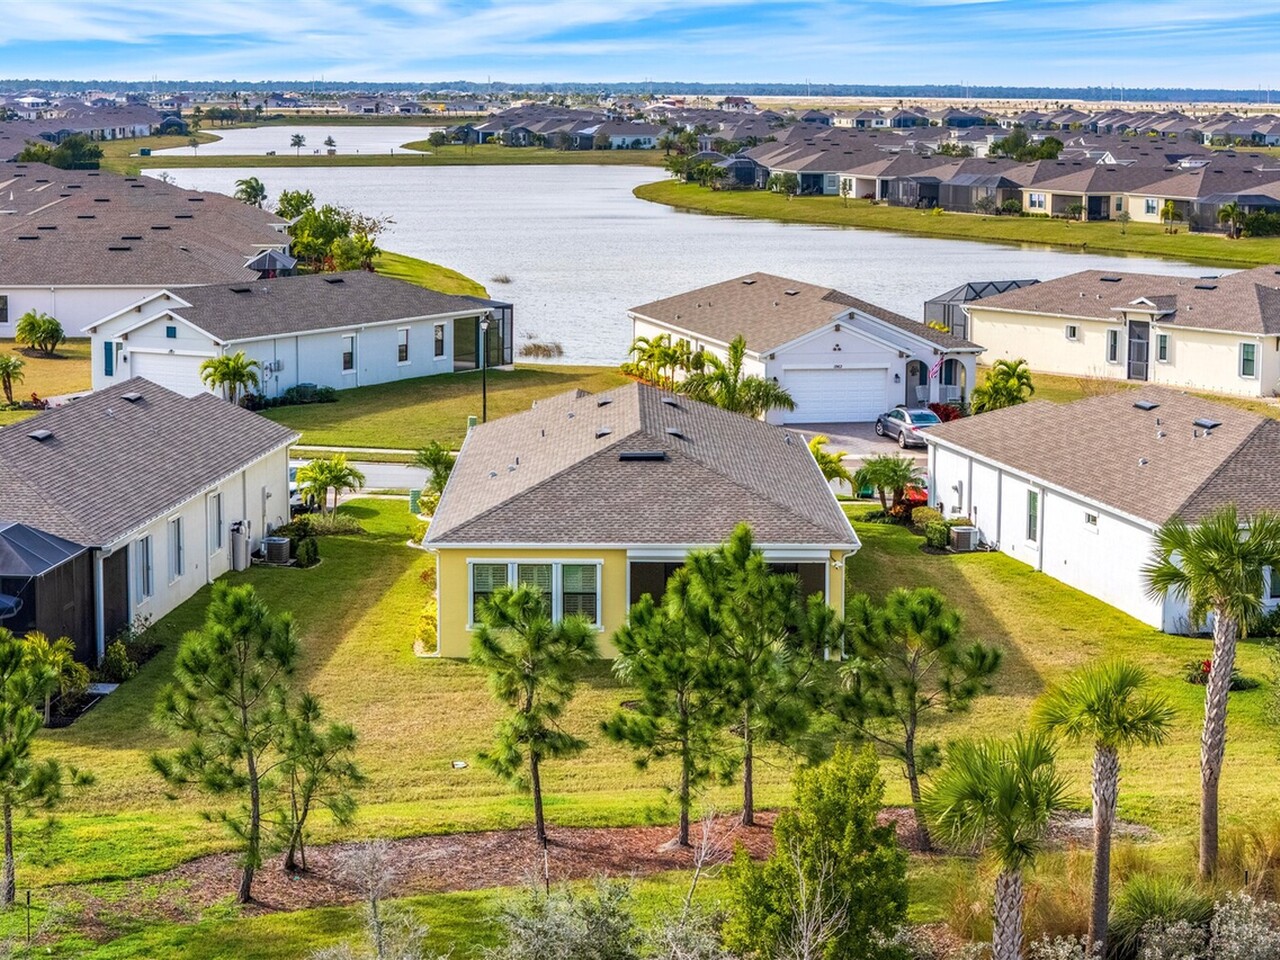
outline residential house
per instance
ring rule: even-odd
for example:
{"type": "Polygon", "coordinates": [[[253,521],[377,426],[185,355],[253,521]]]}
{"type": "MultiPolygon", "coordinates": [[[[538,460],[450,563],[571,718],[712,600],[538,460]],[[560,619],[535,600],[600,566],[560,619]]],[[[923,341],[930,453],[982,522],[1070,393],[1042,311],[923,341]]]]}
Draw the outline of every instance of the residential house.
{"type": "Polygon", "coordinates": [[[532,410],[473,427],[465,439],[423,544],[436,553],[439,654],[446,657],[467,657],[478,603],[502,585],[531,584],[543,590],[554,618],[581,614],[596,626],[602,656],[617,656],[611,636],[625,622],[630,606],[646,593],[660,599],[669,575],[694,550],[718,546],[742,521],[751,525],[756,542],[775,569],[797,574],[805,594],[821,593],[838,611],[845,608],[845,559],[861,546],[801,435],[644,385],[633,384],[596,395],[575,391],[538,402],[532,410]]]}
{"type": "Polygon", "coordinates": [[[512,305],[502,302],[441,293],[407,282],[363,270],[160,290],[86,327],[92,339],[94,389],[103,389],[132,377],[143,376],[186,396],[208,391],[199,370],[204,360],[241,351],[259,363],[262,394],[275,397],[291,386],[306,383],[342,389],[478,368],[482,363],[480,346],[487,341],[489,368],[512,363],[512,305]]]}
{"type": "Polygon", "coordinates": [[[724,359],[731,341],[741,334],[747,347],[744,374],[771,378],[787,390],[796,402],[795,411],[771,411],[766,419],[777,424],[869,422],[895,405],[964,401],[975,378],[979,346],[833,289],[762,273],[754,273],[630,309],[634,337],[666,335],[724,359]]]}
{"type": "Polygon", "coordinates": [[[1280,382],[1280,266],[1266,266],[1218,277],[1201,278],[1088,270],[981,299],[967,306],[969,335],[986,345],[988,360],[1022,358],[1032,370],[1061,375],[1147,382],[1180,388],[1253,397],[1271,396],[1280,382]]]}
{"type": "Polygon", "coordinates": [[[1024,280],[976,281],[962,284],[925,302],[923,319],[926,324],[934,324],[961,338],[966,337],[968,332],[968,315],[965,308],[974,302],[991,296],[1038,283],[1035,279],[1024,280]]]}
{"type": "Polygon", "coordinates": [[[19,634],[33,628],[72,638],[80,660],[99,661],[107,643],[138,615],[159,619],[233,566],[233,540],[253,551],[271,528],[287,522],[289,514],[288,448],[298,437],[292,430],[208,394],[188,398],[137,377],[0,430],[0,596],[0,623],[19,634]]]}
{"type": "MultiPolygon", "coordinates": [[[[1185,600],[1151,598],[1141,572],[1152,556],[1157,529],[1174,517],[1193,524],[1227,502],[1235,502],[1245,518],[1260,510],[1280,508],[1280,421],[1177,391],[1147,385],[1136,391],[1122,391],[1065,404],[1037,401],[944,424],[927,432],[930,489],[939,508],[950,518],[969,517],[986,545],[1119,609],[1150,626],[1170,632],[1195,632],[1202,625],[1189,622],[1185,600]]],[[[1280,571],[1268,575],[1266,607],[1280,603],[1280,571]]]]}

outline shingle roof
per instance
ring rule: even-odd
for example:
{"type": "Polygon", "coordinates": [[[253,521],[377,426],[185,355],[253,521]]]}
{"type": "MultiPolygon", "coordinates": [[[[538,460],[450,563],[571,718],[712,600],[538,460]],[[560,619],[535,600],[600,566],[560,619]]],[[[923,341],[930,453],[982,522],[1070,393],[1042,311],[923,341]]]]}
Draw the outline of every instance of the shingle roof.
{"type": "Polygon", "coordinates": [[[0,430],[0,505],[5,520],[22,523],[86,546],[104,546],[189,499],[203,489],[237,472],[246,464],[298,438],[292,430],[206,393],[187,398],[138,377],[0,430]],[[39,441],[30,434],[46,430],[51,435],[39,441]]]}
{"type": "Polygon", "coordinates": [[[931,429],[927,441],[955,446],[1146,521],[1159,525],[1176,515],[1193,522],[1221,504],[1234,500],[1246,515],[1263,508],[1280,510],[1280,421],[1170,389],[1147,386],[1065,404],[1038,401],[954,421],[931,429]],[[1194,425],[1202,417],[1221,423],[1207,433],[1194,425]],[[1150,411],[1137,408],[1134,404],[1142,399],[1159,405],[1150,411]]]}
{"type": "Polygon", "coordinates": [[[1280,334],[1280,266],[1264,266],[1212,279],[1163,275],[1120,273],[1094,270],[1084,271],[983,299],[970,309],[988,309],[1059,316],[1119,320],[1121,310],[1140,312],[1151,309],[1138,301],[1149,300],[1160,310],[1159,323],[1195,328],[1268,335],[1280,334]]]}
{"type": "Polygon", "coordinates": [[[427,544],[493,543],[500,544],[718,544],[741,522],[750,523],[760,543],[857,546],[857,540],[801,437],[790,431],[681,397],[669,406],[670,394],[634,383],[596,396],[577,391],[539,402],[532,410],[473,428],[464,443],[427,535],[427,544]],[[620,460],[623,452],[660,452],[664,459],[620,460]]]}
{"type": "Polygon", "coordinates": [[[177,314],[223,342],[266,336],[276,336],[348,326],[354,323],[370,324],[411,318],[482,311],[482,305],[496,302],[445,294],[408,282],[362,270],[338,273],[301,275],[237,284],[218,284],[184,288],[175,293],[191,307],[172,306],[177,314]]]}
{"type": "Polygon", "coordinates": [[[631,313],[726,344],[739,335],[745,336],[749,351],[765,353],[823,327],[851,308],[933,344],[950,349],[976,349],[976,345],[870,303],[832,289],[764,273],[755,273],[632,308],[631,313]]]}

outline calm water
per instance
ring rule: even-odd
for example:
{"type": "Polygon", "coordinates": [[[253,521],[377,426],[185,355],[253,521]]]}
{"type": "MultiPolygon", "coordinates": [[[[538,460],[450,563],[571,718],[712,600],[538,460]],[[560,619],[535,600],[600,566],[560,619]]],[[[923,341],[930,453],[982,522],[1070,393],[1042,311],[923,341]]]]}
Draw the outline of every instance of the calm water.
{"type": "Polygon", "coordinates": [[[666,175],[651,168],[576,166],[280,169],[181,169],[169,171],[181,186],[231,193],[238,178],[258,175],[273,197],[282,189],[311,189],[319,202],[339,202],[367,213],[392,216],[396,221],[381,241],[383,247],[450,266],[483,283],[492,295],[516,304],[517,337],[561,343],[568,363],[615,363],[624,357],[631,335],[626,309],[688,289],[760,270],[839,289],[913,318],[921,317],[925,300],[969,280],[1049,278],[1091,268],[1204,275],[1214,268],[1141,258],[1125,258],[916,237],[874,231],[785,224],[687,213],[633,198],[631,188],[666,175]]]}
{"type": "MultiPolygon", "coordinates": [[[[203,131],[222,137],[218,141],[200,145],[197,155],[256,155],[275,150],[278,155],[293,155],[298,152],[289,145],[293,134],[302,134],[307,143],[301,150],[302,155],[328,152],[324,142],[329,136],[334,139],[336,152],[340,154],[406,152],[400,148],[404,143],[426,139],[432,131],[444,128],[437,126],[333,126],[299,124],[223,130],[211,125],[203,131]]],[[[190,155],[191,147],[181,147],[154,151],[155,155],[190,155]]]]}

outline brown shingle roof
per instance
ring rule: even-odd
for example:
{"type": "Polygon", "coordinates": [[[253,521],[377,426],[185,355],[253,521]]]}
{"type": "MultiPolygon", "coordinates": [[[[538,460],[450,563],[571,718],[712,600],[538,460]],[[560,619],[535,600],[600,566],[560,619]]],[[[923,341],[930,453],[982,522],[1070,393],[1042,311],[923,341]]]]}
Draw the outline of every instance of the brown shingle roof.
{"type": "MultiPolygon", "coordinates": [[[[0,430],[0,512],[5,520],[26,523],[46,532],[88,546],[105,546],[242,468],[246,464],[298,438],[292,430],[206,393],[187,398],[138,377],[0,430]],[[29,435],[43,429],[52,435],[39,441],[29,435]],[[141,396],[134,402],[124,398],[133,392],[141,396]]],[[[287,504],[277,506],[287,514],[287,504]]]]}
{"type": "Polygon", "coordinates": [[[942,424],[929,432],[928,441],[954,446],[1156,525],[1178,515],[1192,522],[1226,501],[1235,501],[1246,515],[1259,509],[1280,509],[1280,421],[1169,389],[1145,387],[1063,404],[1039,401],[942,424]],[[1194,422],[1202,417],[1221,424],[1207,433],[1194,422]],[[1134,406],[1143,399],[1159,405],[1147,411],[1134,406]]]}
{"type": "Polygon", "coordinates": [[[525,544],[711,545],[725,540],[738,522],[749,522],[760,543],[857,546],[857,539],[799,434],[679,396],[674,407],[663,401],[672,395],[635,383],[595,396],[576,391],[540,402],[532,410],[473,428],[465,441],[426,538],[428,544],[492,543],[525,544]],[[624,460],[623,452],[660,452],[664,459],[624,460]]]}

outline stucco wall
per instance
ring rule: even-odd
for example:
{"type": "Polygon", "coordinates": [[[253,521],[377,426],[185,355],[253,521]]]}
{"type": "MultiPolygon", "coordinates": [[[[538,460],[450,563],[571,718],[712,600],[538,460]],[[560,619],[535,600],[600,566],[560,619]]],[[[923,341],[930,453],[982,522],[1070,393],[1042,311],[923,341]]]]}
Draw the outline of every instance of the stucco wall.
{"type": "Polygon", "coordinates": [[[85,327],[116,311],[120,310],[147,296],[158,292],[159,288],[142,286],[98,287],[32,287],[10,286],[0,282],[0,295],[8,297],[8,323],[0,323],[0,337],[12,337],[18,318],[30,310],[47,313],[58,320],[69,337],[85,336],[85,327]]]}

